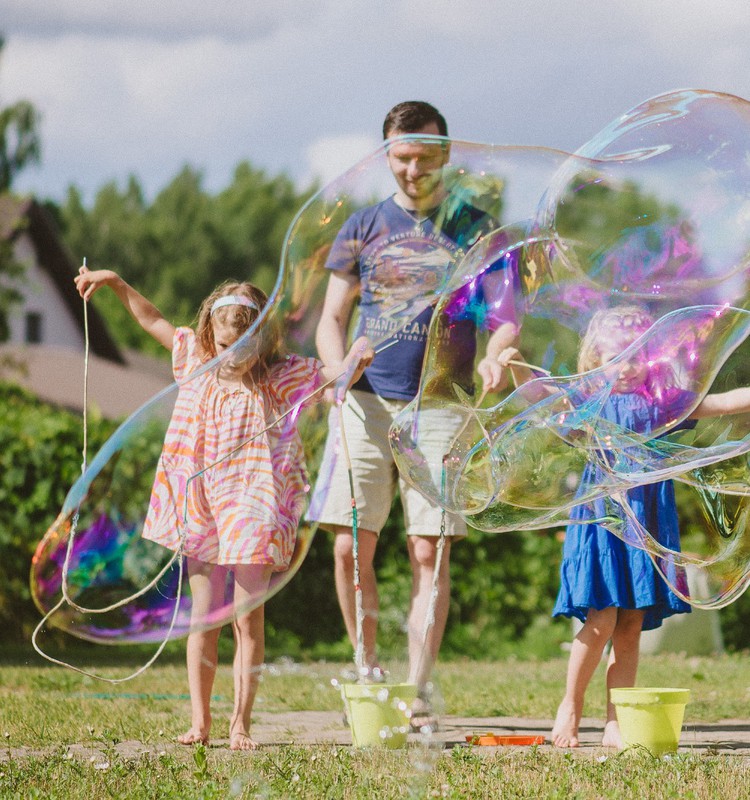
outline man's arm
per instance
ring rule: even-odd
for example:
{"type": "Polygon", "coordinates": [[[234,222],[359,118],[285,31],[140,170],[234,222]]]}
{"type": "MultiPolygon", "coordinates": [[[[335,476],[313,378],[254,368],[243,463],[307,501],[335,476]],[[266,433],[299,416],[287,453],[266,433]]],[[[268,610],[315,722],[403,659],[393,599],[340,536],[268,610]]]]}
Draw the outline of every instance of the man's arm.
{"type": "Polygon", "coordinates": [[[316,330],[316,345],[321,361],[326,365],[340,364],[345,358],[347,353],[346,343],[349,324],[359,289],[359,276],[331,271],[324,301],[321,317],[316,330]]]}

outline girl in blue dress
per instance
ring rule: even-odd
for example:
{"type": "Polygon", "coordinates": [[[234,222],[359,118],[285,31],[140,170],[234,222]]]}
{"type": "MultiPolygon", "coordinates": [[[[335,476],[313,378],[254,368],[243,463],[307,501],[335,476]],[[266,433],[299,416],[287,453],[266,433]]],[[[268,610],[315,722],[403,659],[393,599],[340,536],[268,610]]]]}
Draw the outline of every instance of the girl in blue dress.
{"type": "MultiPolygon", "coordinates": [[[[610,688],[635,686],[641,631],[659,627],[666,616],[689,612],[691,607],[676,595],[658,573],[646,551],[628,544],[592,520],[607,516],[607,500],[603,498],[574,508],[566,532],[561,569],[561,586],[552,615],[578,618],[584,623],[571,646],[565,695],[559,706],[550,739],[557,747],[577,747],[585,692],[608,642],[612,642],[606,673],[608,704],[602,746],[621,748],[622,742],[614,708],[608,697],[610,688]]],[[[617,364],[610,394],[599,413],[601,419],[614,423],[616,429],[641,435],[663,425],[667,414],[685,406],[687,393],[658,385],[660,376],[644,355],[638,355],[617,364]]],[[[654,323],[651,317],[638,306],[621,306],[597,312],[591,319],[579,351],[578,371],[584,373],[613,361],[654,323]]],[[[679,552],[679,534],[673,482],[668,481],[634,487],[627,492],[628,503],[641,525],[665,547],[679,552]]],[[[689,413],[689,419],[750,412],[750,388],[740,388],[725,393],[708,395],[689,413]]],[[[521,359],[517,350],[509,348],[497,359],[510,369],[517,385],[535,377],[531,371],[517,364],[521,359]]],[[[593,485],[601,483],[601,467],[592,462],[583,471],[577,497],[593,485]]],[[[676,571],[669,579],[675,584],[685,578],[676,571]]]]}

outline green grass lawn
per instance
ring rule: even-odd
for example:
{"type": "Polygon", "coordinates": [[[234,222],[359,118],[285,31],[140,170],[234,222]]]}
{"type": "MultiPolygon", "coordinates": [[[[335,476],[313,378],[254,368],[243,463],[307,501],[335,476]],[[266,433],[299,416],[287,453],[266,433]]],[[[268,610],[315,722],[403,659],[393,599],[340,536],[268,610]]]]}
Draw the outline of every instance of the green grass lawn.
{"type": "MultiPolygon", "coordinates": [[[[488,753],[464,747],[439,752],[418,746],[399,751],[370,752],[332,745],[266,747],[254,754],[233,754],[220,748],[176,750],[167,746],[187,725],[189,714],[185,670],[178,650],[141,676],[122,684],[104,683],[46,663],[33,654],[0,655],[0,749],[0,799],[34,797],[97,800],[102,797],[143,798],[398,798],[405,797],[700,798],[750,797],[750,766],[744,758],[729,755],[681,753],[664,759],[628,754],[597,756],[539,749],[488,753]],[[119,757],[113,746],[136,739],[150,751],[132,758],[119,757]],[[70,744],[96,747],[103,755],[94,762],[69,755],[70,744]]],[[[559,658],[547,661],[508,659],[496,663],[454,662],[441,664],[437,676],[445,713],[466,716],[515,716],[551,719],[563,689],[566,660],[559,658]]],[[[641,685],[681,686],[693,690],[685,721],[712,722],[727,718],[750,718],[750,659],[745,654],[708,658],[676,656],[644,657],[639,677],[641,685]]],[[[329,681],[342,675],[343,665],[318,663],[306,665],[279,664],[266,671],[256,709],[265,711],[340,710],[340,698],[329,681]]],[[[230,665],[223,664],[217,677],[215,739],[225,738],[232,693],[230,665]]],[[[598,672],[587,697],[586,716],[604,715],[603,675],[598,672]]],[[[111,677],[126,675],[137,662],[112,666],[118,651],[107,650],[93,669],[111,677]]]]}

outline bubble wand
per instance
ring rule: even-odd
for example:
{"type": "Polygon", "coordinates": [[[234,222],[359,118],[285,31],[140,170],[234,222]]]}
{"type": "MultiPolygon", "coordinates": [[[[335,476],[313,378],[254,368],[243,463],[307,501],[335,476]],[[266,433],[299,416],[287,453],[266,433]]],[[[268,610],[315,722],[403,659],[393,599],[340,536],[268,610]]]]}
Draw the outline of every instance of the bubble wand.
{"type": "MultiPolygon", "coordinates": [[[[122,600],[100,609],[90,609],[82,607],[70,597],[68,589],[68,576],[80,511],[80,502],[72,518],[64,562],[62,567],[61,588],[62,595],[60,601],[45,614],[33,631],[31,640],[34,650],[46,660],[71,669],[86,676],[106,681],[113,684],[127,681],[141,674],[152,665],[164,650],[174,628],[178,614],[183,570],[182,545],[183,537],[179,548],[163,569],[148,585],[138,592],[122,600]],[[154,654],[147,662],[134,672],[123,678],[112,679],[96,674],[55,658],[42,650],[37,641],[39,635],[51,617],[65,605],[71,606],[82,613],[106,613],[136,599],[156,585],[171,567],[179,558],[179,569],[178,592],[175,602],[175,607],[167,633],[154,654]]],[[[84,330],[83,426],[82,465],[82,476],[87,472],[88,428],[88,383],[90,352],[90,341],[88,321],[88,304],[84,299],[83,308],[84,330]]],[[[86,268],[86,256],[82,265],[86,268]]]]}
{"type": "MultiPolygon", "coordinates": [[[[277,417],[262,429],[223,456],[188,478],[185,490],[185,500],[178,548],[157,575],[143,588],[105,607],[90,608],[80,605],[69,594],[68,577],[77,529],[80,507],[80,502],[73,516],[62,571],[61,589],[63,597],[43,617],[32,634],[32,644],[37,653],[47,660],[93,678],[113,683],[124,682],[140,675],[153,664],[163,651],[171,637],[179,614],[182,591],[184,568],[184,550],[189,516],[187,499],[190,483],[221,462],[268,431],[308,402],[312,397],[326,389],[340,379],[340,374],[319,386],[285,412],[277,417]],[[148,662],[126,677],[114,679],[95,674],[53,657],[43,651],[37,643],[38,636],[51,617],[65,605],[85,614],[104,614],[125,606],[142,596],[155,587],[173,566],[176,561],[178,566],[177,592],[175,597],[174,608],[164,639],[148,662]]],[[[87,471],[87,436],[88,370],[90,347],[88,328],[88,307],[84,300],[84,331],[85,335],[84,376],[83,454],[82,475],[87,471]]],[[[376,352],[381,352],[393,343],[389,343],[376,352]]],[[[85,257],[82,266],[87,266],[85,257]]]]}
{"type": "MultiPolygon", "coordinates": [[[[337,398],[338,415],[341,440],[349,483],[352,514],[353,562],[353,585],[355,597],[355,665],[357,669],[358,676],[363,676],[366,671],[364,663],[364,637],[363,633],[364,615],[362,589],[360,579],[358,529],[358,512],[355,493],[352,464],[347,442],[343,412],[343,398],[337,398]]],[[[376,355],[397,343],[395,339],[375,351],[376,355]]]]}

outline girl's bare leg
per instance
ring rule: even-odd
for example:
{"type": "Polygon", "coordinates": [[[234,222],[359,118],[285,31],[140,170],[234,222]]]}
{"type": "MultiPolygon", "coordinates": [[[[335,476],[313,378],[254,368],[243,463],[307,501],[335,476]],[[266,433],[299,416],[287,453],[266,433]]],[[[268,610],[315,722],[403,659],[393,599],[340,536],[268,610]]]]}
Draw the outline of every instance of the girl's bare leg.
{"type": "Polygon", "coordinates": [[[586,689],[600,661],[605,646],[611,637],[616,623],[618,608],[607,608],[602,610],[589,609],[585,623],[573,641],[568,666],[565,695],[558,708],[551,736],[553,744],[558,747],[579,747],[578,732],[586,689]]]}
{"type": "Polygon", "coordinates": [[[188,576],[192,599],[191,625],[195,625],[187,639],[187,661],[188,683],[191,702],[191,728],[176,739],[182,744],[208,743],[211,724],[210,701],[217,667],[220,626],[205,630],[200,627],[207,617],[208,613],[216,609],[222,602],[226,571],[220,567],[188,559],[188,576]]]}
{"type": "Polygon", "coordinates": [[[614,688],[635,686],[639,657],[639,647],[644,615],[644,610],[620,609],[612,636],[612,647],[608,661],[606,678],[607,688],[607,717],[602,742],[602,746],[621,748],[623,745],[615,708],[610,699],[610,690],[614,688]]]}
{"type": "Polygon", "coordinates": [[[250,737],[251,714],[257,692],[264,656],[264,605],[257,603],[265,597],[272,569],[264,565],[240,565],[235,568],[235,592],[234,599],[237,615],[233,625],[235,640],[234,679],[234,707],[230,723],[230,748],[234,750],[252,750],[257,748],[257,743],[250,737]]]}

